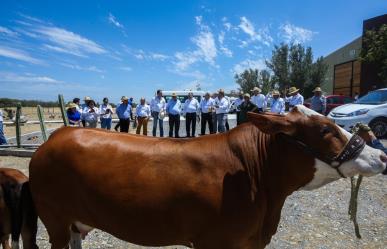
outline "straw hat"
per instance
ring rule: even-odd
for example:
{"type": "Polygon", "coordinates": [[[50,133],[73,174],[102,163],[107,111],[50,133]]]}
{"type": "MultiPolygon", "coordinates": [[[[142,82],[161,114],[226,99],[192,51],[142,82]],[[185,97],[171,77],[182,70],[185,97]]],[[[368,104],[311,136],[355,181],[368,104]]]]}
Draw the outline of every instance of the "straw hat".
{"type": "Polygon", "coordinates": [[[174,91],[171,96],[174,97],[178,96],[177,95],[174,91]]]}
{"type": "Polygon", "coordinates": [[[290,89],[289,87],[288,93],[291,94],[295,93],[299,91],[300,90],[295,87],[291,87],[290,89]]]}
{"type": "Polygon", "coordinates": [[[218,91],[219,95],[220,93],[224,94],[224,90],[223,89],[219,89],[218,91]]]}
{"type": "Polygon", "coordinates": [[[322,89],[320,87],[316,87],[313,91],[314,92],[322,92],[322,89]]]}
{"type": "Polygon", "coordinates": [[[127,96],[122,96],[121,101],[125,101],[129,99],[128,98],[127,96]]]}
{"type": "Polygon", "coordinates": [[[67,105],[67,109],[70,109],[75,108],[78,106],[74,103],[70,103],[67,105]]]}
{"type": "Polygon", "coordinates": [[[250,98],[250,94],[246,93],[242,96],[250,98]]]}
{"type": "Polygon", "coordinates": [[[84,98],[84,101],[90,101],[91,99],[91,97],[87,96],[84,98]]]}
{"type": "Polygon", "coordinates": [[[279,96],[280,94],[278,90],[273,90],[272,92],[272,96],[279,96]]]}
{"type": "Polygon", "coordinates": [[[261,89],[257,87],[255,87],[251,90],[252,92],[256,91],[261,92],[261,89]]]}

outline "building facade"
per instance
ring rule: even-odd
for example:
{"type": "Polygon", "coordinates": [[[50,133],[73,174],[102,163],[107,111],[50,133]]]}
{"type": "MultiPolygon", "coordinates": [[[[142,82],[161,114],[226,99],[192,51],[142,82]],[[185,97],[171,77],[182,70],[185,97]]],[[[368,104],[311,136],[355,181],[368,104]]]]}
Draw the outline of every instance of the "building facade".
{"type": "Polygon", "coordinates": [[[363,35],[357,38],[348,44],[325,57],[324,61],[328,66],[328,70],[323,85],[321,86],[326,93],[331,94],[342,94],[348,96],[354,96],[358,94],[362,95],[366,94],[370,90],[371,90],[383,87],[383,85],[377,77],[377,73],[374,66],[372,64],[363,62],[359,59],[361,51],[364,47],[363,41],[363,36],[367,30],[376,29],[380,28],[380,26],[387,23],[387,14],[380,16],[363,21],[363,35]]]}

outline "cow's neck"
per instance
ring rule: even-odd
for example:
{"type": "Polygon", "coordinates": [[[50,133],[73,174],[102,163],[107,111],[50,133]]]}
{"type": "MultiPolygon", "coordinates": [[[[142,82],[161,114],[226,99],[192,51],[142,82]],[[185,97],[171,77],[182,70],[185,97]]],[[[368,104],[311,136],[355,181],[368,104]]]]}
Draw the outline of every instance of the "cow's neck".
{"type": "Polygon", "coordinates": [[[298,148],[289,143],[289,141],[282,139],[277,135],[267,135],[258,130],[253,124],[242,127],[238,133],[243,134],[249,134],[248,141],[240,139],[237,147],[239,151],[243,151],[242,163],[251,180],[251,189],[255,196],[261,211],[264,210],[264,214],[262,214],[263,222],[260,230],[257,232],[258,240],[265,245],[269,243],[271,238],[275,233],[280,219],[281,210],[286,199],[289,195],[312,180],[314,172],[314,159],[298,148]],[[246,146],[253,146],[253,149],[247,149],[246,146]],[[251,132],[245,132],[248,128],[251,132]],[[254,155],[249,154],[254,152],[254,155]]]}

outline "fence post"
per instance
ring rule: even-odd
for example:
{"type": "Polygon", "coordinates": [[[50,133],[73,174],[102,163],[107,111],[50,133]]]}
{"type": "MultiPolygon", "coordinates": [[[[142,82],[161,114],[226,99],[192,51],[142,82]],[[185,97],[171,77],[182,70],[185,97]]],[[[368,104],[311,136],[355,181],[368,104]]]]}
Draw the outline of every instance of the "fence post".
{"type": "Polygon", "coordinates": [[[38,117],[40,122],[40,126],[42,134],[43,141],[46,142],[48,138],[47,128],[46,128],[43,109],[39,104],[37,107],[37,109],[38,117]]]}
{"type": "Polygon", "coordinates": [[[63,96],[64,95],[60,94],[58,96],[59,105],[61,112],[64,124],[64,126],[69,126],[69,123],[66,112],[65,107],[63,96]]]}
{"type": "Polygon", "coordinates": [[[20,148],[21,148],[21,123],[20,119],[21,113],[21,103],[19,103],[17,104],[16,115],[16,137],[17,147],[20,148]]]}

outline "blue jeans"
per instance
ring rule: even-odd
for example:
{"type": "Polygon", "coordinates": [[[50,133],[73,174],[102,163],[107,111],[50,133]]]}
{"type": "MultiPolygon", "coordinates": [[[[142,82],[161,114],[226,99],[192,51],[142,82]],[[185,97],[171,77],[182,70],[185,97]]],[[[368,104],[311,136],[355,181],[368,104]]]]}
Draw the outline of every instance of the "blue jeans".
{"type": "Polygon", "coordinates": [[[7,144],[7,141],[4,134],[3,129],[3,122],[0,122],[0,144],[7,144]]]}
{"type": "Polygon", "coordinates": [[[111,129],[112,119],[113,118],[101,118],[101,128],[104,129],[110,130],[111,129]]]}
{"type": "Polygon", "coordinates": [[[225,113],[218,113],[220,114],[216,114],[217,123],[218,127],[218,132],[221,133],[225,132],[226,131],[226,127],[225,126],[227,118],[227,114],[225,113]]]}
{"type": "Polygon", "coordinates": [[[159,123],[160,135],[160,137],[163,137],[164,136],[163,125],[163,120],[161,119],[159,119],[159,112],[152,112],[151,115],[153,118],[153,125],[152,134],[155,138],[156,134],[157,126],[157,123],[159,123]]]}

